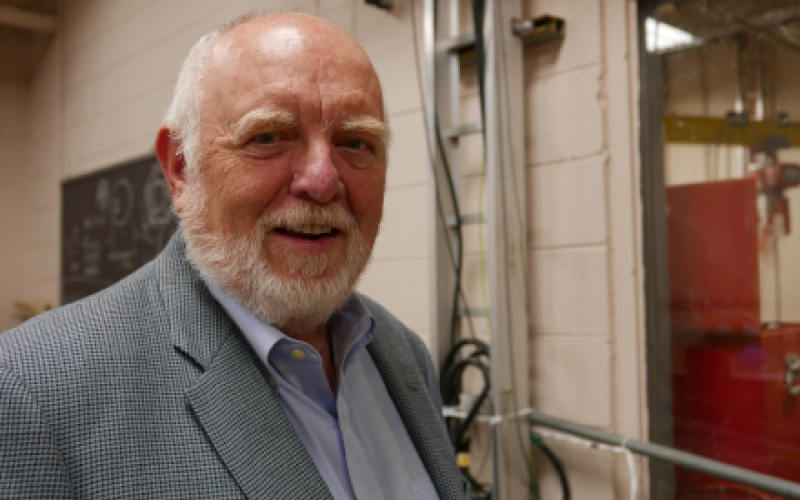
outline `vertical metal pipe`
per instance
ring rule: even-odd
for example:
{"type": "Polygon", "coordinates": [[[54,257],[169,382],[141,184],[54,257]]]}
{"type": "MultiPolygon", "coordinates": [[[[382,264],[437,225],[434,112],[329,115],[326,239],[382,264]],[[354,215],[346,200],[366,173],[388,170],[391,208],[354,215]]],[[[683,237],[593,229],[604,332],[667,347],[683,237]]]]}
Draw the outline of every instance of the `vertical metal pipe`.
{"type": "MultiPolygon", "coordinates": [[[[485,147],[487,208],[486,213],[488,240],[488,279],[490,294],[490,321],[492,333],[491,346],[493,356],[491,365],[492,387],[492,400],[495,413],[503,413],[506,409],[505,382],[508,378],[507,366],[501,361],[506,351],[505,341],[508,337],[507,322],[503,306],[503,296],[505,288],[502,284],[502,266],[504,265],[505,243],[500,236],[497,205],[501,202],[499,178],[499,163],[500,159],[498,135],[497,76],[497,54],[496,37],[494,31],[497,0],[488,0],[485,5],[486,11],[484,16],[483,37],[485,47],[484,74],[485,109],[484,121],[485,147]]],[[[494,446],[495,470],[493,489],[493,498],[506,499],[505,459],[507,455],[503,429],[496,429],[494,446]]]]}

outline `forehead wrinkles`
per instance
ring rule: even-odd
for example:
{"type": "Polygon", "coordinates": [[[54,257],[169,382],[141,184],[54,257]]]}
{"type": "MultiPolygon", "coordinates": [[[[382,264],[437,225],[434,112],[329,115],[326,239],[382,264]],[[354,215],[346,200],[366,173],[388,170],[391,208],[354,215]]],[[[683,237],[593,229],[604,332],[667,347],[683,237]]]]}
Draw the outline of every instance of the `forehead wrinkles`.
{"type": "Polygon", "coordinates": [[[268,33],[256,30],[239,31],[238,36],[231,36],[246,25],[228,33],[215,47],[213,61],[208,69],[214,81],[206,101],[221,123],[231,126],[245,113],[257,107],[292,109],[294,102],[315,105],[319,121],[342,119],[349,109],[359,115],[368,114],[384,118],[380,85],[370,62],[359,46],[352,40],[322,32],[318,33],[299,30],[294,27],[271,27],[268,33]],[[362,94],[348,99],[337,98],[348,93],[362,94]]]}

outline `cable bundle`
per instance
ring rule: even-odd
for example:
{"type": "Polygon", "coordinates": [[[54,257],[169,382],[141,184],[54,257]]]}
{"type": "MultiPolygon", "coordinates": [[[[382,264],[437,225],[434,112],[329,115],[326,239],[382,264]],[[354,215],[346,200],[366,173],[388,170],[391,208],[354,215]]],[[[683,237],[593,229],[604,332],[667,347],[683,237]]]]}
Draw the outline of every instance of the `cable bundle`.
{"type": "Polygon", "coordinates": [[[449,417],[445,419],[449,437],[456,453],[459,458],[459,466],[464,476],[472,486],[472,499],[477,500],[489,500],[492,495],[469,474],[469,460],[464,460],[460,457],[468,457],[471,437],[468,431],[470,425],[477,415],[488,396],[490,389],[489,346],[478,339],[464,339],[459,341],[449,350],[441,368],[440,387],[444,405],[452,407],[459,405],[463,387],[462,381],[466,368],[473,367],[479,370],[483,377],[483,387],[479,394],[472,403],[464,418],[449,417]],[[462,349],[473,345],[476,349],[464,358],[459,357],[462,349]]]}

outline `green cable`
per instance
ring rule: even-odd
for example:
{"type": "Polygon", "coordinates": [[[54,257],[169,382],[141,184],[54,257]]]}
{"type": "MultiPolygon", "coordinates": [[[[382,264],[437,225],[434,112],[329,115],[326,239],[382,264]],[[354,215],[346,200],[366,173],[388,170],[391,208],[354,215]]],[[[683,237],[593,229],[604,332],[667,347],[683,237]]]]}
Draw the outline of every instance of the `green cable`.
{"type": "Polygon", "coordinates": [[[564,500],[571,500],[571,492],[566,472],[562,464],[558,458],[544,442],[532,429],[530,432],[530,441],[539,448],[552,464],[558,476],[561,486],[564,500]]]}

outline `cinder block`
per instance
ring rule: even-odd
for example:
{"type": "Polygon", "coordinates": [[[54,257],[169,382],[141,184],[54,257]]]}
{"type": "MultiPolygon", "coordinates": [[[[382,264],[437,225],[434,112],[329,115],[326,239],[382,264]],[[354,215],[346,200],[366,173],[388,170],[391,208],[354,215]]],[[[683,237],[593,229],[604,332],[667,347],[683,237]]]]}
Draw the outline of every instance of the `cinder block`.
{"type": "Polygon", "coordinates": [[[59,230],[58,226],[59,218],[59,212],[57,207],[53,206],[42,210],[28,211],[22,215],[25,221],[26,243],[32,245],[55,245],[59,244],[59,230]]]}
{"type": "MultiPolygon", "coordinates": [[[[611,424],[610,393],[610,351],[608,339],[579,336],[557,336],[532,334],[530,341],[530,385],[532,405],[543,413],[584,425],[607,427],[611,424]]],[[[580,304],[575,304],[575,308],[579,308],[580,304]]]]}
{"type": "Polygon", "coordinates": [[[419,185],[427,185],[429,181],[429,161],[426,132],[422,111],[418,109],[398,116],[393,116],[389,119],[393,135],[393,141],[390,149],[389,162],[387,174],[387,187],[391,189],[419,185]]]}
{"type": "Polygon", "coordinates": [[[375,261],[416,259],[427,257],[429,250],[429,235],[430,231],[429,216],[431,209],[428,202],[428,190],[426,186],[419,186],[400,190],[394,190],[387,192],[385,198],[383,220],[380,233],[376,242],[373,257],[375,261]]]}
{"type": "Polygon", "coordinates": [[[421,108],[420,93],[416,81],[417,67],[414,57],[414,49],[412,44],[409,42],[380,53],[372,58],[373,64],[381,80],[384,97],[388,111],[392,116],[416,110],[421,108]]]}
{"type": "Polygon", "coordinates": [[[152,154],[152,137],[147,135],[120,145],[112,149],[106,149],[92,156],[86,157],[81,163],[83,166],[79,172],[90,173],[97,170],[115,165],[124,161],[144,156],[148,154],[152,154]]]}
{"type": "Polygon", "coordinates": [[[79,86],[128,58],[133,54],[139,51],[145,46],[147,37],[155,34],[149,31],[142,21],[142,11],[138,11],[125,21],[116,25],[111,29],[98,34],[91,42],[77,48],[73,51],[64,54],[64,88],[68,90],[79,86]]]}
{"type": "MultiPolygon", "coordinates": [[[[487,188],[485,179],[481,176],[477,175],[466,177],[462,177],[460,181],[459,194],[461,216],[475,217],[482,215],[485,221],[487,216],[483,209],[486,205],[485,200],[487,195],[486,188],[487,188]]],[[[477,255],[482,251],[487,251],[488,236],[486,224],[462,224],[462,232],[464,244],[464,250],[467,255],[477,255]]]]}
{"type": "MultiPolygon", "coordinates": [[[[462,276],[462,289],[470,309],[487,311],[490,306],[491,294],[488,281],[489,280],[487,263],[478,253],[466,255],[464,261],[464,268],[462,276]]],[[[486,316],[477,316],[472,319],[472,328],[475,328],[476,333],[484,333],[489,332],[489,323],[486,316]]],[[[459,308],[463,307],[463,304],[459,304],[459,308]]],[[[468,332],[470,328],[467,324],[468,332]]]]}
{"type": "Polygon", "coordinates": [[[56,307],[60,305],[60,280],[57,276],[51,279],[33,282],[25,282],[18,298],[25,300],[44,300],[49,302],[52,306],[56,307]]]}
{"type": "Polygon", "coordinates": [[[605,128],[604,111],[606,104],[603,75],[600,65],[593,65],[576,71],[569,74],[569,84],[566,90],[569,92],[569,132],[570,154],[571,158],[580,158],[600,153],[605,146],[605,128]]]}
{"type": "MultiPolygon", "coordinates": [[[[162,114],[171,97],[172,89],[168,86],[162,86],[144,94],[118,107],[97,115],[66,131],[65,155],[66,169],[70,175],[85,172],[85,159],[108,150],[114,150],[121,146],[128,145],[132,142],[140,143],[142,137],[147,137],[145,151],[151,147],[162,118],[162,114]]],[[[120,161],[127,158],[119,157],[120,161]]]]}
{"type": "Polygon", "coordinates": [[[55,139],[55,135],[59,125],[57,103],[54,99],[43,102],[38,102],[32,101],[28,109],[28,118],[25,125],[29,130],[28,139],[36,148],[43,142],[55,139]]]}
{"type": "Polygon", "coordinates": [[[523,3],[523,11],[530,17],[547,14],[565,18],[568,35],[561,40],[548,43],[526,50],[525,63],[528,71],[534,72],[537,77],[559,73],[586,65],[599,63],[602,59],[602,37],[601,25],[602,19],[599,0],[529,0],[523,3]]]}
{"type": "Polygon", "coordinates": [[[485,168],[483,135],[479,133],[462,136],[459,140],[458,166],[462,176],[476,177],[483,175],[485,168]]]}
{"type": "Polygon", "coordinates": [[[138,11],[145,9],[154,0],[140,1],[118,0],[75,0],[65,3],[63,12],[64,20],[65,48],[68,53],[88,44],[116,25],[124,22],[132,17],[138,11]]]}
{"type": "Polygon", "coordinates": [[[98,75],[89,79],[84,84],[65,91],[65,123],[69,126],[75,125],[93,116],[104,112],[161,86],[174,87],[181,64],[192,46],[206,30],[187,29],[176,33],[159,45],[148,47],[98,75]]]}
{"type": "Polygon", "coordinates": [[[57,175],[59,160],[57,156],[55,123],[37,130],[35,126],[29,127],[29,134],[25,143],[27,146],[26,173],[34,176],[49,173],[57,175]]]}
{"type": "Polygon", "coordinates": [[[568,159],[570,154],[570,110],[573,97],[570,91],[570,75],[555,75],[535,80],[526,79],[525,93],[526,97],[526,157],[531,164],[549,163],[568,159]]]}
{"type": "MultiPolygon", "coordinates": [[[[460,73],[459,88],[460,96],[465,97],[477,97],[480,92],[477,68],[477,64],[469,64],[471,65],[462,66],[460,73]]],[[[471,32],[472,28],[470,27],[468,31],[471,32]]]]}
{"type": "Polygon", "coordinates": [[[605,156],[598,156],[584,160],[560,164],[539,166],[528,169],[527,189],[529,210],[528,215],[531,231],[529,244],[535,248],[560,245],[593,244],[605,243],[607,236],[606,210],[605,156]]]}
{"type": "MultiPolygon", "coordinates": [[[[544,437],[545,442],[562,463],[568,476],[572,497],[576,499],[607,500],[615,500],[613,477],[614,454],[609,451],[594,449],[570,443],[554,438],[544,437]]],[[[562,491],[558,477],[552,465],[540,452],[536,456],[542,498],[562,498],[562,491]]],[[[628,493],[615,497],[619,499],[630,497],[628,493]]]]}
{"type": "Polygon", "coordinates": [[[91,26],[90,31],[97,23],[96,34],[66,53],[65,76],[65,88],[70,89],[83,83],[108,70],[149,47],[161,45],[175,33],[185,28],[198,29],[195,41],[203,34],[231,20],[237,15],[245,12],[247,8],[243,2],[225,3],[209,0],[172,0],[165,2],[151,2],[141,9],[132,10],[127,16],[112,24],[105,22],[101,19],[82,20],[81,25],[85,23],[91,26]]]}
{"type": "Polygon", "coordinates": [[[24,280],[34,282],[48,282],[54,280],[58,280],[58,274],[59,246],[56,242],[45,244],[30,244],[26,245],[24,260],[24,280]]]}
{"type": "Polygon", "coordinates": [[[47,101],[57,99],[59,90],[58,57],[59,57],[58,44],[60,41],[60,34],[56,34],[55,38],[46,51],[40,63],[36,68],[32,77],[30,88],[30,101],[32,106],[36,106],[47,101]]]}
{"type": "Polygon", "coordinates": [[[355,5],[347,0],[320,0],[320,17],[335,25],[353,37],[355,37],[355,5]]]}
{"type": "Polygon", "coordinates": [[[25,171],[26,175],[22,183],[24,187],[25,200],[24,205],[25,210],[29,212],[33,212],[50,209],[59,210],[57,205],[59,189],[59,180],[54,169],[50,171],[44,171],[37,174],[25,171]]]}
{"type": "MultiPolygon", "coordinates": [[[[481,133],[466,135],[459,138],[458,159],[458,164],[460,172],[462,176],[469,176],[480,175],[484,169],[484,135],[481,133]]],[[[480,106],[480,100],[477,94],[462,96],[460,111],[460,124],[467,125],[481,123],[482,120],[480,106]]]]}
{"type": "Polygon", "coordinates": [[[471,175],[467,176],[463,176],[458,179],[457,190],[458,190],[461,215],[476,215],[483,211],[486,205],[487,186],[485,176],[479,175],[471,175]]]}
{"type": "MultiPolygon", "coordinates": [[[[395,1],[392,9],[388,11],[368,4],[362,1],[355,1],[356,34],[355,38],[362,46],[369,56],[373,58],[382,55],[388,51],[402,45],[411,44],[413,40],[411,20],[411,10],[407,1],[395,1]]],[[[416,0],[415,7],[417,18],[417,29],[422,32],[422,2],[416,0]]],[[[408,73],[406,78],[414,74],[408,73]]]]}
{"type": "Polygon", "coordinates": [[[411,261],[387,262],[371,262],[358,286],[358,290],[377,301],[389,310],[411,329],[421,331],[430,329],[430,301],[428,263],[427,259],[411,261]]]}
{"type": "Polygon", "coordinates": [[[530,297],[529,314],[534,334],[559,335],[584,335],[605,336],[609,334],[609,300],[607,251],[605,245],[582,247],[535,250],[530,253],[529,268],[530,297]]]}

